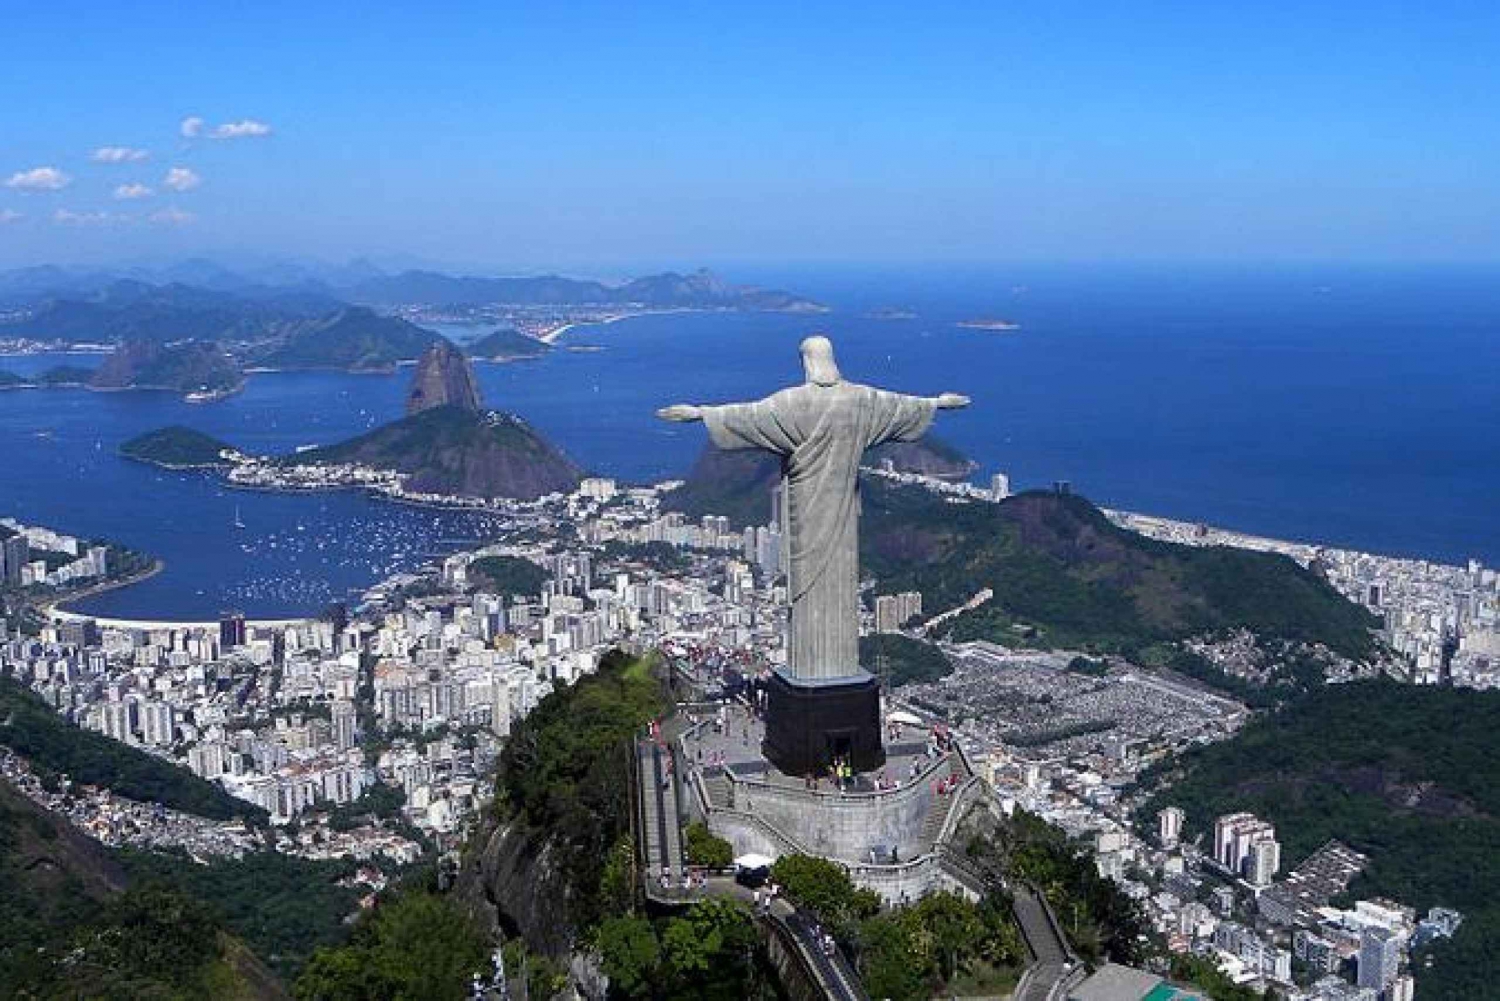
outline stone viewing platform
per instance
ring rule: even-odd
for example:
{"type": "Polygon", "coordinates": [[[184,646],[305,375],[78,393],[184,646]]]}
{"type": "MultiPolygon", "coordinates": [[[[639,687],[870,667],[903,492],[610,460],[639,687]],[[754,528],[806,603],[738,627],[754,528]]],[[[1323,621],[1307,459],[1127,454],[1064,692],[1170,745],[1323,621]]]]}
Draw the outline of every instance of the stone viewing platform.
{"type": "Polygon", "coordinates": [[[856,882],[873,890],[892,903],[916,899],[939,888],[975,895],[974,882],[948,864],[948,845],[963,814],[981,799],[984,787],[958,745],[933,739],[911,739],[912,727],[886,747],[886,765],[872,772],[855,773],[846,781],[785,775],[760,753],[765,723],[749,706],[737,703],[714,710],[685,711],[680,735],[670,742],[682,786],[683,821],[700,819],[734,846],[736,855],[759,854],[773,858],[792,853],[830,858],[846,865],[856,882]]]}

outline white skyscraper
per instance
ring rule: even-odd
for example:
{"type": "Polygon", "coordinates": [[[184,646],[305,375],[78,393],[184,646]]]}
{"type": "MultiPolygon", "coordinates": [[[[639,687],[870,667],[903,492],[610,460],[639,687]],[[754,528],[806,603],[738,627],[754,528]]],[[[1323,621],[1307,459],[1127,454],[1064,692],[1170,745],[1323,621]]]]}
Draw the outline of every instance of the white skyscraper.
{"type": "Polygon", "coordinates": [[[512,705],[510,686],[507,678],[498,675],[493,678],[493,686],[491,708],[491,727],[494,734],[500,737],[508,737],[511,731],[512,705]]]}
{"type": "Polygon", "coordinates": [[[356,740],[356,710],[352,701],[345,699],[339,699],[334,702],[331,712],[331,724],[332,736],[336,747],[340,752],[354,748],[356,740]]]}
{"type": "Polygon", "coordinates": [[[1000,501],[1010,497],[1010,483],[1007,475],[1003,473],[994,473],[991,478],[990,496],[993,501],[1000,501]]]}
{"type": "Polygon", "coordinates": [[[1273,838],[1262,838],[1252,844],[1245,866],[1245,875],[1249,883],[1255,886],[1264,886],[1269,885],[1280,866],[1280,844],[1273,838]]]}
{"type": "Polygon", "coordinates": [[[1174,806],[1169,806],[1158,812],[1159,842],[1165,847],[1174,847],[1179,842],[1185,817],[1184,811],[1174,806]]]}
{"type": "Polygon", "coordinates": [[[1249,878],[1253,875],[1263,880],[1255,885],[1266,885],[1280,864],[1280,846],[1276,843],[1274,826],[1246,812],[1222,816],[1216,820],[1214,853],[1216,861],[1234,874],[1249,878]],[[1268,842],[1273,847],[1263,848],[1257,847],[1268,842]]]}
{"type": "Polygon", "coordinates": [[[165,747],[172,745],[174,737],[174,712],[172,706],[162,702],[151,701],[143,704],[141,708],[141,720],[144,743],[154,746],[165,747]]]}

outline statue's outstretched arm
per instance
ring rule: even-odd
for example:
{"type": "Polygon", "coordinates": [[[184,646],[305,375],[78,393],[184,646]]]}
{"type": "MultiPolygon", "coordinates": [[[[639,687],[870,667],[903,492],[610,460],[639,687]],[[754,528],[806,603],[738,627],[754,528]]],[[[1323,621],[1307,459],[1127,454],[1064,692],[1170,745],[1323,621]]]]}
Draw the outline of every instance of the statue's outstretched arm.
{"type": "Polygon", "coordinates": [[[950,392],[941,394],[933,400],[938,409],[960,409],[968,406],[971,401],[969,397],[964,395],[950,392]]]}
{"type": "Polygon", "coordinates": [[[703,419],[703,408],[696,405],[678,404],[659,409],[655,415],[664,420],[682,422],[689,422],[703,419]]]}

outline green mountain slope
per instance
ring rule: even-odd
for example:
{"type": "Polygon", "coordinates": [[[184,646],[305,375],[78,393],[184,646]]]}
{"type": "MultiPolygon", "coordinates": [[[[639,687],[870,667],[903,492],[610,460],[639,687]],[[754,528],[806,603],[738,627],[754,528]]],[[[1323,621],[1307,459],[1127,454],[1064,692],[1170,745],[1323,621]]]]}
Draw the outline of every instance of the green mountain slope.
{"type": "Polygon", "coordinates": [[[101,389],[150,388],[182,392],[231,390],[243,383],[243,374],[237,362],[217,344],[203,341],[188,341],[167,345],[154,341],[138,340],[122,343],[92,374],[89,385],[101,389]]]}
{"type": "Polygon", "coordinates": [[[553,492],[573,490],[582,472],[558,450],[517,417],[493,411],[471,412],[452,405],[422,411],[351,440],[287,457],[284,461],[295,464],[354,463],[410,474],[410,487],[416,491],[467,496],[531,499],[553,492]]]}
{"type": "Polygon", "coordinates": [[[275,976],[240,942],[224,932],[217,915],[200,901],[162,884],[127,887],[127,875],[113,853],[27,799],[0,778],[0,971],[0,986],[7,997],[283,998],[285,994],[275,976]]]}
{"type": "Polygon", "coordinates": [[[293,322],[279,328],[278,340],[272,345],[253,354],[249,360],[254,366],[279,369],[318,368],[364,370],[389,368],[398,362],[415,360],[433,343],[441,338],[437,334],[396,317],[382,316],[365,307],[349,307],[326,316],[293,322]]]}
{"type": "Polygon", "coordinates": [[[1173,803],[1186,811],[1188,836],[1211,835],[1214,817],[1243,809],[1276,823],[1289,869],[1332,837],[1370,856],[1370,868],[1349,889],[1356,896],[1385,895],[1422,910],[1435,905],[1457,908],[1467,916],[1454,940],[1434,947],[1432,968],[1417,963],[1418,997],[1459,999],[1493,996],[1493,958],[1500,950],[1500,693],[1407,686],[1384,680],[1331,686],[1274,713],[1259,715],[1230,740],[1189,753],[1144,780],[1155,791],[1141,815],[1150,819],[1160,807],[1173,803]]]}
{"type": "Polygon", "coordinates": [[[1092,648],[1137,655],[1148,645],[1221,630],[1243,628],[1265,637],[1323,645],[1348,657],[1361,660],[1374,652],[1373,619],[1317,576],[1284,557],[1225,548],[1197,548],[1154,541],[1119,528],[1082,497],[1037,492],[1018,495],[1002,503],[949,504],[925,490],[873,481],[866,483],[861,538],[864,569],[879,580],[881,591],[921,590],[929,614],[958,606],[983,587],[994,590],[994,600],[954,620],[950,634],[957,640],[984,638],[1043,646],[1092,648]]]}
{"type": "MultiPolygon", "coordinates": [[[[663,509],[681,512],[694,519],[708,514],[727,516],[737,527],[768,524],[771,514],[771,493],[780,482],[780,461],[773,455],[757,450],[723,450],[708,444],[700,454],[682,487],[663,497],[663,509]]],[[[899,472],[916,472],[947,478],[963,478],[973,470],[974,464],[960,451],[935,436],[929,435],[915,442],[884,444],[868,451],[864,463],[876,467],[888,459],[899,472]]]]}
{"type": "Polygon", "coordinates": [[[482,338],[467,345],[465,349],[469,356],[476,359],[499,361],[539,357],[552,349],[547,343],[514,330],[498,329],[482,338]]]}
{"type": "Polygon", "coordinates": [[[191,428],[179,424],[146,432],[119,445],[119,453],[127,458],[176,469],[225,465],[220,453],[234,448],[228,443],[191,428]]]}
{"type": "Polygon", "coordinates": [[[39,772],[64,773],[77,783],[108,788],[118,794],[142,802],[153,802],[208,818],[265,817],[264,811],[229,795],[219,787],[200,778],[185,769],[100,734],[74,726],[12,677],[0,677],[0,742],[31,762],[39,772]]]}

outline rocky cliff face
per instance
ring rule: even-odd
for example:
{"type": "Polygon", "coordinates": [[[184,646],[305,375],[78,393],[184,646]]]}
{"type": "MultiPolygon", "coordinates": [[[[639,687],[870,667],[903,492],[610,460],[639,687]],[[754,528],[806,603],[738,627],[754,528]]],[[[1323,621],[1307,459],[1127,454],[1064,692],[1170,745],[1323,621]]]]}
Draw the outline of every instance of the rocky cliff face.
{"type": "Polygon", "coordinates": [[[557,863],[552,845],[544,837],[519,825],[489,822],[475,834],[471,844],[478,848],[466,857],[454,891],[475,918],[491,929],[499,928],[522,937],[530,949],[554,957],[566,956],[573,948],[575,931],[569,923],[571,885],[557,863]]]}
{"type": "Polygon", "coordinates": [[[406,413],[410,416],[429,409],[444,406],[455,406],[472,413],[480,410],[480,396],[468,359],[450,342],[444,339],[436,342],[424,352],[418,364],[406,405],[406,413]]]}

